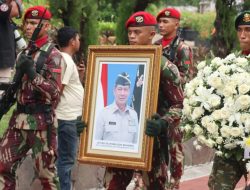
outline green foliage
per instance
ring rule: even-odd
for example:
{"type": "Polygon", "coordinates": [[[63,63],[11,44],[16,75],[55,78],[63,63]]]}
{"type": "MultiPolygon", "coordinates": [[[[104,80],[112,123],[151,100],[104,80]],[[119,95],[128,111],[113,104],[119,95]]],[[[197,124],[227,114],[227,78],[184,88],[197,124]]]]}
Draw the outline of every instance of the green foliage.
{"type": "Polygon", "coordinates": [[[165,1],[161,1],[164,3],[164,6],[186,6],[184,5],[194,6],[198,7],[199,5],[200,0],[169,0],[165,1]]]}
{"type": "Polygon", "coordinates": [[[198,31],[201,39],[207,39],[211,37],[211,33],[214,27],[213,24],[216,16],[214,12],[207,12],[203,14],[192,12],[183,11],[182,14],[181,23],[181,27],[186,28],[192,29],[198,31]]]}
{"type": "Polygon", "coordinates": [[[98,23],[99,27],[98,30],[99,28],[99,33],[100,35],[113,36],[115,33],[116,27],[116,23],[112,22],[108,22],[100,21],[98,23]]]}
{"type": "Polygon", "coordinates": [[[127,20],[133,12],[134,4],[135,6],[135,1],[122,0],[120,4],[119,5],[118,9],[119,15],[117,21],[117,31],[116,29],[117,44],[126,44],[128,43],[127,36],[127,30],[125,28],[125,24],[127,20]]]}
{"type": "Polygon", "coordinates": [[[112,1],[108,0],[99,0],[98,2],[98,6],[99,16],[98,16],[100,21],[110,22],[114,22],[116,20],[117,16],[117,14],[116,9],[112,3],[112,1]]]}
{"type": "Polygon", "coordinates": [[[51,5],[51,9],[54,15],[58,17],[62,18],[64,25],[66,25],[71,26],[75,28],[80,32],[81,36],[81,48],[85,53],[86,54],[88,46],[88,45],[97,43],[97,34],[98,28],[96,27],[97,25],[97,20],[98,16],[97,11],[97,3],[96,1],[88,0],[50,0],[51,5]]]}
{"type": "Polygon", "coordinates": [[[234,5],[234,0],[232,0],[229,2],[226,0],[222,0],[220,1],[216,1],[216,19],[214,23],[216,31],[216,32],[212,39],[213,51],[215,55],[215,56],[224,57],[230,53],[234,47],[237,40],[236,33],[234,26],[234,22],[235,16],[237,13],[236,8],[234,5]]]}
{"type": "Polygon", "coordinates": [[[151,13],[153,15],[157,15],[159,11],[158,7],[154,4],[149,4],[147,8],[146,7],[145,11],[151,13]]]}

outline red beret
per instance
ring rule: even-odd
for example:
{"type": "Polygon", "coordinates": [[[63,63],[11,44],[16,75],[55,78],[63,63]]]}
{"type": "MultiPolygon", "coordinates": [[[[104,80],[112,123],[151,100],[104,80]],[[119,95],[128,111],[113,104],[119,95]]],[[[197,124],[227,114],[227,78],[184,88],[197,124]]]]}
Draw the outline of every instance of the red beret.
{"type": "Polygon", "coordinates": [[[42,16],[44,13],[43,19],[48,20],[50,20],[52,16],[52,15],[48,9],[46,10],[45,15],[44,12],[46,8],[42,6],[35,6],[28,8],[25,13],[24,15],[24,19],[41,19],[42,17],[42,16]]]}
{"type": "Polygon", "coordinates": [[[138,11],[140,12],[137,12],[130,16],[130,17],[127,21],[125,26],[127,27],[125,28],[132,27],[149,26],[153,26],[157,25],[157,22],[154,16],[149,13],[142,11],[138,11]]]}
{"type": "Polygon", "coordinates": [[[162,10],[161,10],[157,16],[157,18],[156,16],[157,22],[159,18],[162,17],[175,18],[179,20],[180,20],[181,15],[179,11],[173,8],[166,8],[162,10]]]}

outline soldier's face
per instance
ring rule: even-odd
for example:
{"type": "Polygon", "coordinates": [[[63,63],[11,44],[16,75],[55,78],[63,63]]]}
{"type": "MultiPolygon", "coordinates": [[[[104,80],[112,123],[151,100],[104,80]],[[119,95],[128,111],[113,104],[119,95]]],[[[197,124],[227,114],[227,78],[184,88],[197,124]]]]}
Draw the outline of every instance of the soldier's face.
{"type": "Polygon", "coordinates": [[[179,20],[174,18],[159,17],[158,22],[159,32],[162,36],[170,38],[171,37],[175,36],[178,28],[179,26],[179,20]]]}
{"type": "Polygon", "coordinates": [[[114,93],[115,101],[117,105],[126,105],[130,92],[130,86],[126,85],[126,86],[121,85],[117,85],[114,89],[114,93]]]}
{"type": "MultiPolygon", "coordinates": [[[[32,35],[40,20],[38,19],[26,19],[25,18],[23,27],[24,33],[24,35],[28,38],[26,39],[31,39],[32,35]]],[[[43,26],[41,30],[38,35],[38,38],[40,38],[46,35],[50,25],[49,25],[48,21],[43,21],[43,26]]]]}
{"type": "Polygon", "coordinates": [[[155,34],[154,26],[143,26],[139,27],[128,27],[128,34],[129,44],[132,45],[150,45],[152,44],[152,40],[155,34]]]}
{"type": "Polygon", "coordinates": [[[240,25],[239,27],[238,25],[237,34],[239,41],[241,49],[241,50],[246,51],[250,51],[250,26],[248,25],[240,25]]]}

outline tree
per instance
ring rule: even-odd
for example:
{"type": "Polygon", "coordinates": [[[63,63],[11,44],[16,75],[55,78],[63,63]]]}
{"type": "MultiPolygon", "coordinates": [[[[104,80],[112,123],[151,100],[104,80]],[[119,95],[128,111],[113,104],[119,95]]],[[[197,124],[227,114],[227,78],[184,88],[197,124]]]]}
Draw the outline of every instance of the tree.
{"type": "Polygon", "coordinates": [[[237,42],[234,26],[234,20],[235,16],[237,13],[235,4],[235,0],[217,0],[216,3],[216,18],[214,24],[216,32],[215,33],[212,38],[212,49],[215,56],[224,57],[230,53],[234,47],[235,45],[236,40],[237,42]]]}
{"type": "Polygon", "coordinates": [[[79,31],[81,38],[81,45],[80,50],[86,54],[88,46],[88,45],[97,43],[97,21],[98,15],[96,14],[97,10],[97,2],[93,0],[50,0],[51,10],[53,14],[54,15],[62,19],[64,23],[64,25],[71,26],[75,28],[79,31]]]}

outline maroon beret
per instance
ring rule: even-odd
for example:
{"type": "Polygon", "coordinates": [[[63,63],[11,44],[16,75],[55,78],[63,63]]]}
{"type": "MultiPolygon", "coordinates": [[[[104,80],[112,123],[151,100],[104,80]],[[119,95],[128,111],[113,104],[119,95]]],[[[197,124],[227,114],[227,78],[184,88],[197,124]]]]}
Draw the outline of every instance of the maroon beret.
{"type": "Polygon", "coordinates": [[[34,6],[29,8],[28,8],[25,13],[24,15],[24,19],[40,19],[43,17],[43,19],[48,20],[50,20],[52,16],[52,15],[49,10],[44,7],[42,6],[34,6]],[[45,9],[46,9],[46,12],[44,13],[45,9]],[[45,16],[42,15],[45,14],[43,15],[45,16]]]}
{"type": "Polygon", "coordinates": [[[138,11],[140,12],[137,12],[130,16],[126,23],[126,28],[131,27],[150,26],[154,26],[158,23],[157,22],[154,16],[147,12],[142,11],[138,11]]]}
{"type": "Polygon", "coordinates": [[[180,20],[181,16],[180,12],[177,10],[173,8],[166,8],[162,10],[158,13],[158,14],[156,18],[157,20],[158,21],[160,17],[175,18],[179,20],[180,20]]]}

